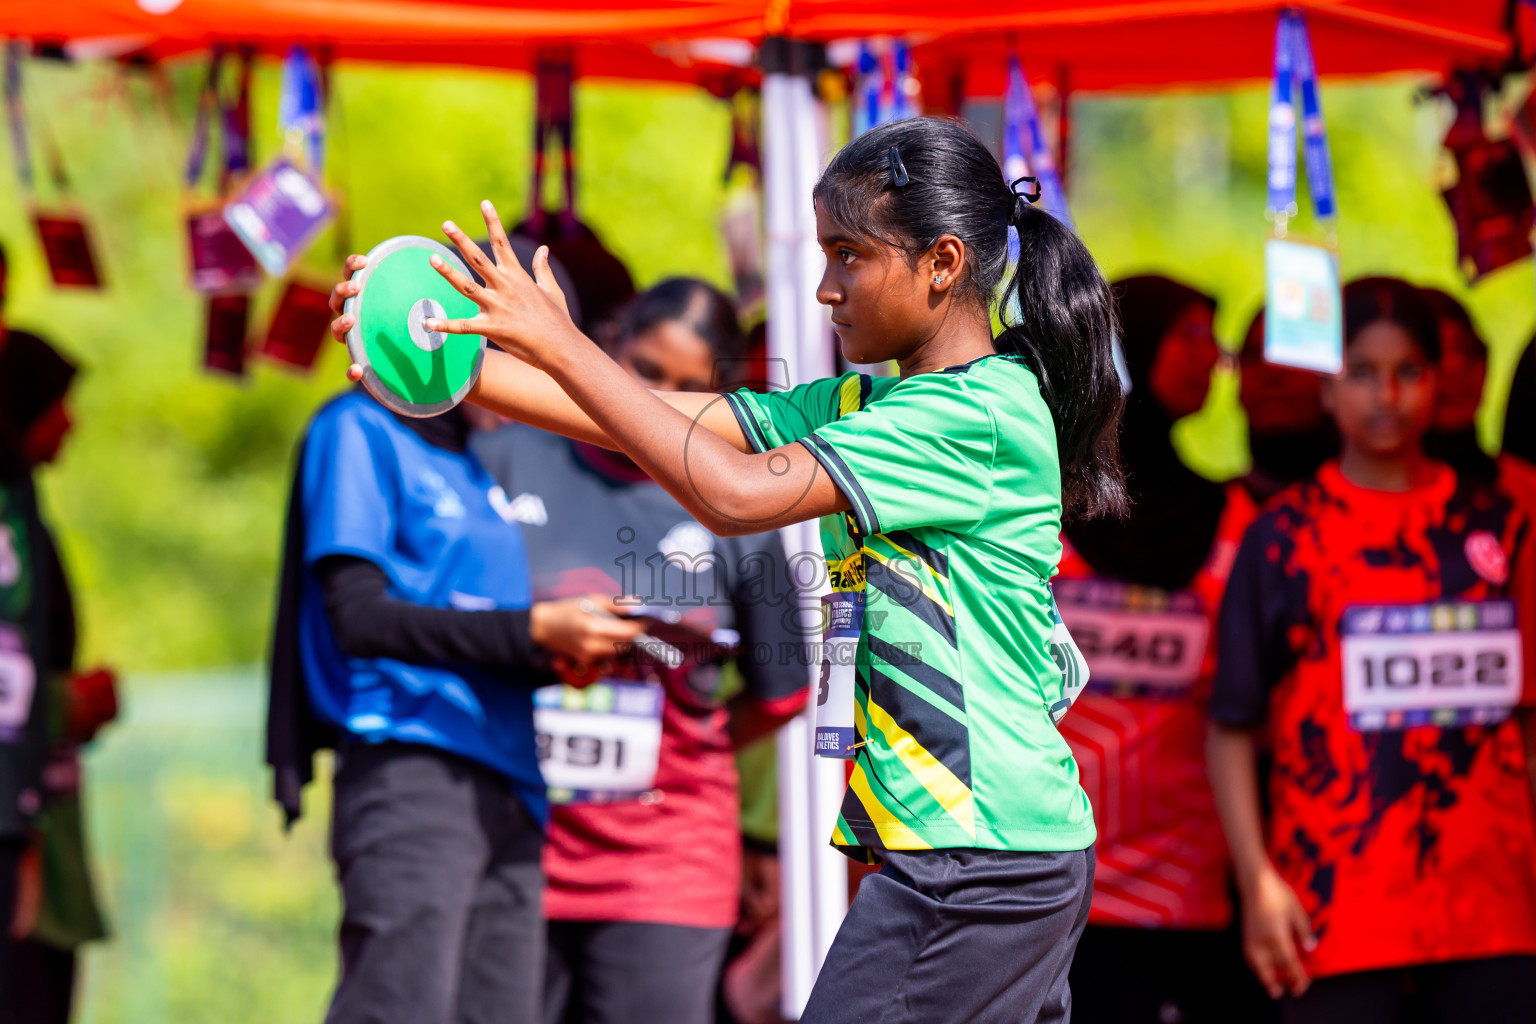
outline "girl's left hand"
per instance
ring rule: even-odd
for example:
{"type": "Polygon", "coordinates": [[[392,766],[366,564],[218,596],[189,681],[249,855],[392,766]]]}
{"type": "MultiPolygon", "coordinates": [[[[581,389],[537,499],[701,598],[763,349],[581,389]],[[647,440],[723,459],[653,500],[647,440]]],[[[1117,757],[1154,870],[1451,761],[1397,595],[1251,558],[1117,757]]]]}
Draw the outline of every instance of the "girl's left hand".
{"type": "Polygon", "coordinates": [[[481,312],[471,319],[426,319],[426,329],[457,334],[479,334],[526,362],[547,370],[552,357],[578,340],[585,340],[570,318],[566,300],[549,267],[548,247],[540,247],[534,257],[532,276],[520,266],[493,205],[485,200],[480,207],[496,258],[494,262],[450,220],[442,228],[468,264],[485,282],[482,286],[434,255],[430,262],[455,289],[476,303],[481,312]]]}

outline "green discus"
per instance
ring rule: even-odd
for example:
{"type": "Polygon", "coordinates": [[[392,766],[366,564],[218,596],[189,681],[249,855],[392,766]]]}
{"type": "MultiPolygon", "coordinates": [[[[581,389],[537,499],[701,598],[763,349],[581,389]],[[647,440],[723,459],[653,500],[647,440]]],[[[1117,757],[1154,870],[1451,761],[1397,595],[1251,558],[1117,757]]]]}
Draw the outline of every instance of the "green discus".
{"type": "Polygon", "coordinates": [[[385,406],[406,416],[427,417],[447,411],[463,400],[481,371],[486,341],[480,335],[460,335],[426,330],[426,318],[470,319],[479,313],[476,304],[455,290],[428,261],[433,253],[467,276],[472,276],[459,255],[443,244],[421,236],[397,236],[377,245],[367,256],[367,264],[357,276],[361,291],[346,301],[344,311],[357,317],[346,338],[352,361],[363,368],[363,382],[368,391],[385,406]]]}

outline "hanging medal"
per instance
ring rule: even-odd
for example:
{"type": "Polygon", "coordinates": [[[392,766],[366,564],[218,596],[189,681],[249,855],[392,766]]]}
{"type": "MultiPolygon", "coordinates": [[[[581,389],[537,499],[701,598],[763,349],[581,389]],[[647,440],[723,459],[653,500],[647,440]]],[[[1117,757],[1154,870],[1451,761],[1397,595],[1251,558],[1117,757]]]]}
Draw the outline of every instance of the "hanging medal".
{"type": "Polygon", "coordinates": [[[1341,371],[1343,355],[1342,290],[1334,224],[1336,213],[1333,176],[1313,54],[1305,18],[1299,11],[1281,11],[1276,32],[1274,74],[1269,114],[1267,217],[1273,220],[1273,233],[1266,245],[1265,359],[1272,363],[1331,374],[1341,371]],[[1315,215],[1324,229],[1321,243],[1290,236],[1289,220],[1297,214],[1297,106],[1294,95],[1299,89],[1305,166],[1315,215]]]}

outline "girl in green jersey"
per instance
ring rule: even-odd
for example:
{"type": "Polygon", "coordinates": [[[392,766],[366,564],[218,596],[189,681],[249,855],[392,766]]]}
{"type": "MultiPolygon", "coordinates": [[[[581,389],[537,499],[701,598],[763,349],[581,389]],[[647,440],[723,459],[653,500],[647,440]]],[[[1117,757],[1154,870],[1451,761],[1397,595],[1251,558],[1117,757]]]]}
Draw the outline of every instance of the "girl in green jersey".
{"type": "MultiPolygon", "coordinates": [[[[733,536],[820,518],[835,620],[859,625],[851,667],[853,741],[835,752],[855,761],[832,841],[853,856],[883,864],[864,883],[833,946],[802,1021],[1064,1022],[1070,1014],[1067,968],[1087,915],[1092,873],[1093,820],[1067,746],[1051,724],[1063,679],[1051,655],[1052,607],[1048,581],[1059,559],[1061,517],[1118,514],[1126,502],[1116,446],[1122,395],[1112,353],[1115,318],[1110,292],[1086,248],[1068,229],[1009,185],[988,149],[958,123],[920,117],[875,128],[839,151],[814,189],[818,237],[828,263],[817,293],[851,362],[898,361],[900,377],[871,379],[852,373],[767,395],[657,394],[646,390],[573,326],[541,252],[528,275],[518,264],[490,204],[482,206],[496,258],[494,264],[451,222],[443,227],[485,284],[435,264],[481,311],[471,320],[426,321],[428,329],[484,335],[506,352],[490,354],[469,400],[531,424],[623,451],[713,533],[733,536]],[[1017,268],[1001,293],[1012,228],[1018,233],[1017,268]]],[[[336,312],[356,288],[344,282],[332,294],[336,312]]],[[[353,318],[340,315],[332,329],[344,336],[353,318]]]]}

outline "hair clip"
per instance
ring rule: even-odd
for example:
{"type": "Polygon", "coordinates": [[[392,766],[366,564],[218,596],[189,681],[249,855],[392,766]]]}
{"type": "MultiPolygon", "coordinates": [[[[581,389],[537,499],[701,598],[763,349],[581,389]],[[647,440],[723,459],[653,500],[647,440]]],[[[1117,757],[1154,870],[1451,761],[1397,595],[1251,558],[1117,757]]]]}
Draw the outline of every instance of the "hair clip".
{"type": "Polygon", "coordinates": [[[894,186],[899,187],[905,186],[910,183],[910,178],[897,147],[892,145],[888,154],[891,179],[894,186]]]}
{"type": "Polygon", "coordinates": [[[1037,203],[1042,196],[1042,189],[1039,180],[1032,176],[1026,176],[1015,179],[1009,185],[1011,192],[1031,204],[1037,203]],[[1020,192],[1016,187],[1022,182],[1028,182],[1034,186],[1033,192],[1020,192]]]}

